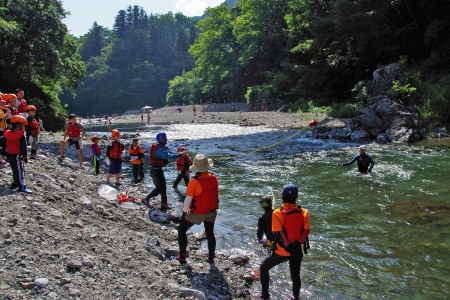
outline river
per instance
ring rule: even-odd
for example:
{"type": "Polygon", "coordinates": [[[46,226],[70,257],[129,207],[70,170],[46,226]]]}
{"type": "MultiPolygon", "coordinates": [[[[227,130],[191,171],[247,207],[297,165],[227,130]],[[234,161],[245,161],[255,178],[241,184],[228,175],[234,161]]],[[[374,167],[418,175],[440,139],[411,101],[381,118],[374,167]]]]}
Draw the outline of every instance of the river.
{"type": "MultiPolygon", "coordinates": [[[[274,191],[277,206],[281,206],[279,192],[286,183],[295,183],[299,188],[299,204],[310,212],[311,221],[310,250],[303,260],[301,272],[302,284],[301,297],[307,299],[448,299],[450,295],[450,266],[447,261],[450,254],[450,193],[449,188],[450,140],[431,140],[408,145],[382,145],[368,143],[366,152],[372,156],[375,166],[372,173],[361,175],[356,172],[356,164],[342,168],[342,164],[357,154],[359,143],[312,139],[310,131],[279,130],[262,127],[243,127],[222,124],[206,125],[187,124],[138,126],[134,124],[118,127],[122,134],[140,132],[142,143],[147,149],[158,131],[165,131],[169,139],[168,147],[174,150],[179,143],[186,144],[192,158],[198,153],[203,153],[214,159],[214,166],[211,170],[218,177],[220,184],[220,211],[216,223],[217,251],[224,254],[237,253],[246,254],[251,257],[249,268],[256,268],[268,253],[256,242],[256,228],[258,216],[263,212],[258,203],[259,198],[274,191]]],[[[273,279],[270,288],[273,299],[281,299],[291,290],[287,262],[270,271],[273,279]]],[[[167,168],[169,199],[179,211],[182,197],[170,188],[176,176],[174,163],[167,168]]],[[[97,134],[109,134],[111,127],[93,127],[88,130],[97,134]]],[[[152,189],[151,179],[146,165],[145,188],[152,189]]],[[[132,178],[130,165],[124,164],[124,171],[132,178]]],[[[261,286],[256,281],[250,289],[255,292],[261,286]]],[[[203,230],[203,226],[194,226],[191,231],[198,232],[203,230]]],[[[180,189],[186,189],[181,182],[180,189]]]]}

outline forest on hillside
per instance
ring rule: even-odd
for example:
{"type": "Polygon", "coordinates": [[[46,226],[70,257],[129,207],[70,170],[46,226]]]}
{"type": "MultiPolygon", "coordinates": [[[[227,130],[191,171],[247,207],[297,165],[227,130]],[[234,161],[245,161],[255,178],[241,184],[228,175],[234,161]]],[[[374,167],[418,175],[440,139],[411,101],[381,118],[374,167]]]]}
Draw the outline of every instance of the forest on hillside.
{"type": "Polygon", "coordinates": [[[18,85],[5,80],[22,82],[40,90],[51,108],[56,111],[62,111],[60,101],[67,111],[81,115],[120,113],[147,105],[155,107],[200,101],[266,103],[272,110],[286,104],[291,111],[309,111],[321,109],[338,117],[355,115],[371,92],[372,73],[378,68],[394,63],[400,65],[408,80],[404,82],[394,82],[389,94],[391,99],[407,106],[415,106],[430,125],[450,125],[450,70],[449,1],[401,0],[335,0],[329,1],[307,0],[227,0],[221,5],[207,9],[203,16],[192,18],[179,13],[148,14],[140,6],[130,6],[118,12],[112,30],[94,23],[89,32],[78,38],[68,35],[65,26],[60,21],[66,14],[58,0],[12,0],[0,2],[0,73],[3,87],[18,85]],[[59,22],[45,22],[45,30],[35,30],[42,24],[31,26],[33,10],[44,19],[47,11],[59,22]]]}

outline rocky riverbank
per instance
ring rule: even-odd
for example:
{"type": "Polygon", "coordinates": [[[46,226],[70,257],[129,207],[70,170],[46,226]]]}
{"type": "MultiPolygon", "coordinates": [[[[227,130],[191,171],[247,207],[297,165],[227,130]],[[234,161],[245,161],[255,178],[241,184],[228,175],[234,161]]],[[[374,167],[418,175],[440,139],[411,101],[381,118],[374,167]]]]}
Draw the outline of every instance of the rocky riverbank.
{"type": "MultiPolygon", "coordinates": [[[[89,162],[84,162],[85,168],[80,168],[75,150],[68,147],[64,161],[57,158],[60,134],[42,133],[38,159],[26,163],[26,177],[27,187],[35,192],[31,196],[7,188],[12,180],[11,169],[7,167],[0,169],[0,221],[1,225],[0,248],[1,265],[0,272],[0,299],[228,299],[249,298],[248,288],[252,282],[251,270],[244,267],[248,261],[247,255],[232,256],[218,252],[213,266],[205,261],[206,255],[201,246],[202,236],[189,235],[189,255],[188,264],[182,265],[177,261],[171,261],[167,257],[177,254],[177,211],[161,212],[136,205],[130,209],[120,207],[116,200],[108,200],[99,196],[98,190],[105,181],[105,175],[94,176],[89,162]],[[158,220],[161,216],[167,217],[172,221],[158,220]],[[150,221],[149,213],[157,217],[150,221]]],[[[132,186],[125,180],[123,190],[140,199],[148,191],[132,186]]],[[[152,205],[159,208],[159,199],[152,199],[152,205]]]]}

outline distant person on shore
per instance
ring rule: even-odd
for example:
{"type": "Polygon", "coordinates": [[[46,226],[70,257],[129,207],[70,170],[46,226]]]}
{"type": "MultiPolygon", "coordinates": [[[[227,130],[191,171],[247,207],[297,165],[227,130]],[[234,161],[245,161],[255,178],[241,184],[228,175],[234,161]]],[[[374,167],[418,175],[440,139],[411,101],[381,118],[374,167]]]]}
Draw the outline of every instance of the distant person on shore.
{"type": "Polygon", "coordinates": [[[175,259],[182,263],[186,263],[186,251],[188,242],[186,233],[194,224],[199,225],[203,222],[208,246],[208,257],[205,261],[213,265],[216,246],[216,241],[214,233],[214,226],[216,218],[219,201],[218,195],[219,191],[219,183],[216,177],[208,171],[213,165],[213,161],[203,154],[197,154],[194,159],[193,165],[189,168],[195,175],[189,182],[187,189],[182,211],[182,215],[178,229],[178,240],[180,255],[170,259],[175,259]]]}
{"type": "Polygon", "coordinates": [[[193,111],[195,117],[196,115],[196,106],[194,102],[193,104],[193,111]]]}
{"type": "Polygon", "coordinates": [[[128,152],[130,155],[131,162],[133,167],[133,173],[134,179],[133,183],[137,184],[138,183],[142,182],[144,179],[144,154],[143,149],[141,145],[139,145],[139,139],[135,138],[132,141],[132,145],[129,147],[128,152]]]}
{"type": "Polygon", "coordinates": [[[301,280],[300,275],[301,264],[303,256],[302,247],[310,232],[310,220],[308,211],[296,205],[298,194],[298,188],[293,184],[284,185],[281,195],[282,201],[282,208],[275,209],[272,215],[272,230],[276,238],[276,244],[272,254],[263,261],[260,266],[260,279],[262,288],[262,292],[257,292],[253,295],[263,299],[270,299],[269,286],[270,277],[269,273],[270,269],[284,262],[289,261],[289,266],[290,276],[292,283],[292,293],[293,299],[300,299],[301,280]]]}
{"type": "Polygon", "coordinates": [[[202,104],[202,110],[204,116],[205,114],[205,104],[202,104]]]}
{"type": "Polygon", "coordinates": [[[143,112],[141,112],[141,121],[143,122],[144,119],[143,112]]]}
{"type": "Polygon", "coordinates": [[[94,174],[97,175],[101,172],[99,171],[100,161],[101,149],[99,145],[98,145],[100,138],[95,135],[94,135],[90,137],[90,141],[93,143],[90,146],[91,151],[93,156],[93,162],[94,174]]]}
{"type": "Polygon", "coordinates": [[[149,110],[147,113],[147,124],[150,124],[151,117],[150,112],[149,110]]]}
{"type": "Polygon", "coordinates": [[[371,172],[374,165],[374,163],[370,155],[366,154],[365,151],[366,147],[362,145],[359,148],[359,154],[356,155],[353,159],[346,163],[343,163],[342,166],[352,165],[355,161],[357,162],[358,172],[362,173],[366,173],[371,172]]]}
{"type": "MultiPolygon", "coordinates": [[[[187,187],[188,185],[190,172],[189,169],[192,164],[192,162],[188,154],[186,153],[187,154],[176,159],[176,167],[178,174],[178,175],[172,187],[172,188],[176,189],[176,188],[183,178],[186,185],[187,187]]],[[[187,149],[185,145],[181,144],[177,146],[177,153],[182,153],[187,151],[187,149]]]]}
{"type": "Polygon", "coordinates": [[[120,182],[120,175],[122,164],[122,153],[124,150],[124,144],[120,140],[120,132],[116,129],[111,130],[112,141],[108,144],[106,152],[106,158],[105,160],[107,165],[109,166],[106,183],[111,186],[110,179],[114,174],[115,178],[115,187],[118,189],[124,184],[120,182]]]}
{"type": "Polygon", "coordinates": [[[86,128],[80,124],[76,122],[76,116],[73,114],[69,114],[69,121],[65,124],[63,141],[60,141],[60,159],[64,159],[64,148],[66,145],[70,146],[75,145],[76,150],[77,148],[80,163],[80,167],[83,167],[82,163],[83,161],[82,144],[82,140],[85,136],[86,128]],[[67,137],[70,137],[66,140],[66,139],[67,137]]]}
{"type": "Polygon", "coordinates": [[[266,195],[260,198],[259,203],[264,210],[264,213],[260,216],[258,220],[257,233],[257,238],[260,243],[268,247],[272,246],[275,240],[275,236],[272,231],[272,215],[273,211],[272,204],[272,198],[266,195]]]}
{"type": "Polygon", "coordinates": [[[168,140],[165,132],[159,132],[156,136],[156,142],[152,144],[149,150],[150,156],[149,160],[150,168],[150,176],[152,177],[155,188],[141,201],[146,205],[149,206],[149,199],[161,194],[161,210],[171,209],[170,205],[167,201],[167,190],[166,181],[163,168],[168,165],[169,160],[173,160],[182,156],[186,155],[186,152],[180,153],[176,153],[170,152],[166,145],[168,140]]]}

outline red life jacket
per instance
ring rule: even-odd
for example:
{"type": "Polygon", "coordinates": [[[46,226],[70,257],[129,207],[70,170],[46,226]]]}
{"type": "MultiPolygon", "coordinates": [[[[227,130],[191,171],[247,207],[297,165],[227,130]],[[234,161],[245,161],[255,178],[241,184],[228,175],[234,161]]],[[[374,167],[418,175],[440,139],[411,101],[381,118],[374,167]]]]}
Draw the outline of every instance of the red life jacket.
{"type": "Polygon", "coordinates": [[[162,147],[166,150],[168,150],[168,148],[167,147],[163,145],[158,143],[153,143],[149,150],[150,155],[149,162],[151,166],[156,167],[163,167],[167,165],[168,164],[168,160],[164,160],[156,156],[155,157],[155,152],[158,148],[162,147]]]}
{"type": "Polygon", "coordinates": [[[40,133],[39,124],[37,120],[33,118],[33,119],[29,124],[31,130],[31,134],[34,136],[38,135],[40,133]]]}
{"type": "Polygon", "coordinates": [[[90,147],[91,151],[93,155],[100,155],[101,153],[101,149],[98,145],[94,144],[91,144],[90,147]],[[95,150],[96,153],[94,153],[94,148],[95,150]],[[97,147],[94,147],[95,146],[97,147]]]}
{"type": "MultiPolygon", "coordinates": [[[[135,150],[133,146],[130,146],[128,152],[130,155],[131,156],[139,156],[139,153],[143,153],[142,147],[139,145],[135,150]]],[[[142,158],[138,158],[131,161],[133,165],[134,164],[141,164],[144,162],[140,159],[142,158]]]]}
{"type": "Polygon", "coordinates": [[[14,131],[10,130],[6,130],[4,134],[4,136],[6,140],[6,149],[9,154],[13,154],[17,155],[21,154],[20,143],[22,138],[24,138],[24,130],[14,131]]]}
{"type": "Polygon", "coordinates": [[[184,156],[186,157],[180,157],[176,159],[176,169],[179,170],[187,170],[188,168],[188,166],[192,165],[192,162],[188,155],[184,156]]]}
{"type": "Polygon", "coordinates": [[[11,112],[8,119],[9,119],[14,115],[18,115],[19,113],[19,111],[14,107],[7,106],[7,107],[10,111],[11,112]]]}
{"type": "Polygon", "coordinates": [[[27,104],[25,99],[18,99],[21,103],[18,107],[18,111],[19,113],[26,112],[26,110],[27,104]]]}
{"type": "Polygon", "coordinates": [[[291,244],[298,240],[303,230],[304,224],[304,218],[301,207],[294,207],[296,208],[284,209],[286,208],[280,209],[283,215],[284,221],[283,227],[283,231],[291,244]]]}
{"type": "Polygon", "coordinates": [[[202,193],[198,196],[194,196],[192,200],[190,208],[190,212],[194,214],[201,214],[211,212],[217,210],[219,202],[218,195],[218,183],[216,177],[213,175],[207,178],[201,178],[197,176],[194,176],[193,179],[197,180],[200,184],[202,188],[202,193]]]}
{"type": "Polygon", "coordinates": [[[122,152],[124,149],[123,143],[114,141],[112,143],[112,148],[109,153],[109,158],[122,158],[122,152]]]}
{"type": "Polygon", "coordinates": [[[71,137],[79,137],[80,135],[80,128],[76,125],[79,123],[75,123],[73,126],[71,122],[68,122],[68,136],[71,137]]]}

